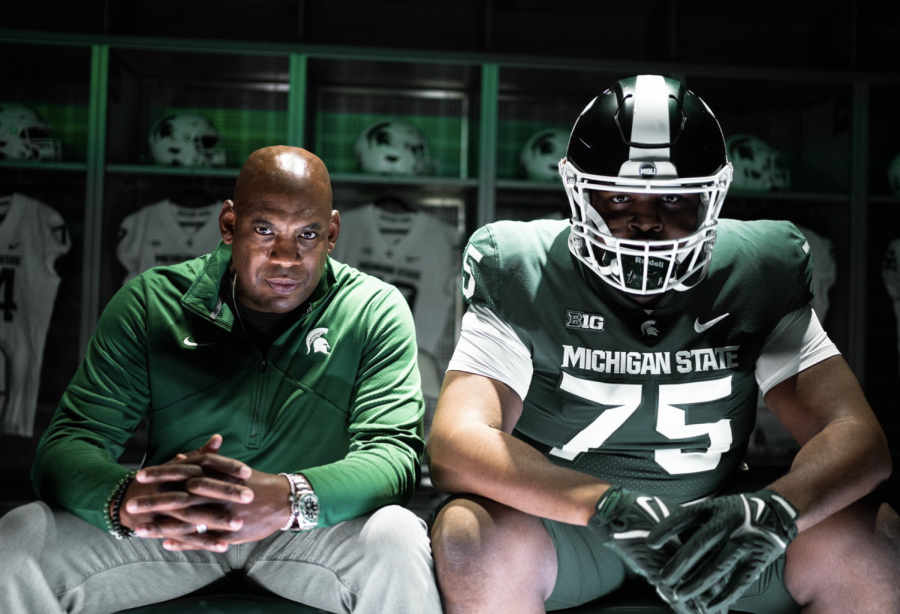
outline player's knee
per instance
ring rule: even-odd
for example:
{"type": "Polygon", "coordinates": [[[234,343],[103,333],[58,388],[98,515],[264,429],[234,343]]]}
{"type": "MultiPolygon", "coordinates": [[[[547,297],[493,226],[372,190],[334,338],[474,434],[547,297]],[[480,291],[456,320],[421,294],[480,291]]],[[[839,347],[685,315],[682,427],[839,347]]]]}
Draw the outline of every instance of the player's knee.
{"type": "Polygon", "coordinates": [[[455,499],[443,508],[436,519],[431,532],[432,548],[437,572],[439,576],[447,576],[457,574],[467,575],[474,569],[478,569],[488,556],[496,552],[491,543],[497,532],[497,518],[483,505],[468,499],[455,499]]]}
{"type": "Polygon", "coordinates": [[[788,548],[788,563],[785,580],[792,595],[801,604],[815,602],[824,603],[833,598],[850,600],[850,594],[864,600],[863,596],[880,592],[895,585],[897,575],[900,571],[900,540],[891,537],[895,527],[900,527],[900,520],[889,506],[880,507],[871,496],[851,505],[804,532],[788,548]]]}

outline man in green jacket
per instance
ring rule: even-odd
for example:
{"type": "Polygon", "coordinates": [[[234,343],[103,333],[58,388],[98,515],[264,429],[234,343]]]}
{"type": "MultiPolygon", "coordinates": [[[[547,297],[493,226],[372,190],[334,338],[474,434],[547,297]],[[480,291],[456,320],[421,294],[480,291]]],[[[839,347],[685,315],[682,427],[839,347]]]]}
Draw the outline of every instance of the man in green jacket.
{"type": "Polygon", "coordinates": [[[328,258],[340,232],[340,215],[333,210],[329,175],[321,159],[301,149],[279,146],[257,150],[244,162],[232,200],[225,201],[219,218],[223,241],[214,253],[177,265],[152,269],[125,285],[103,312],[86,354],[38,448],[32,478],[42,501],[18,508],[0,519],[0,612],[114,612],[187,594],[235,573],[281,596],[334,612],[440,612],[425,524],[403,507],[415,490],[424,444],[421,435],[422,405],[412,316],[396,289],[328,258]],[[135,474],[116,462],[142,419],[150,424],[145,466],[135,474]]]}

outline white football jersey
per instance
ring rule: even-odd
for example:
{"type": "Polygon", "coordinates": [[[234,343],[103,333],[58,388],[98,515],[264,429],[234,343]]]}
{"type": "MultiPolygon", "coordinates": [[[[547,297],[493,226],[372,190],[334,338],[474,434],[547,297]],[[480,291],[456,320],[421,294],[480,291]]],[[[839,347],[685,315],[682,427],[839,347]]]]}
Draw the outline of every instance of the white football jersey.
{"type": "Polygon", "coordinates": [[[123,283],[152,267],[179,263],[213,251],[221,238],[218,222],[218,215],[222,203],[214,203],[201,207],[182,207],[168,200],[164,200],[144,207],[125,218],[121,224],[116,252],[119,260],[126,269],[127,273],[123,283]]]}
{"type": "Polygon", "coordinates": [[[381,279],[397,287],[405,297],[413,314],[418,345],[421,349],[434,355],[454,301],[456,272],[458,268],[457,234],[451,226],[425,211],[390,213],[371,204],[342,214],[341,233],[332,255],[335,259],[381,279]]]}
{"type": "Polygon", "coordinates": [[[0,393],[0,432],[31,437],[36,411],[44,347],[60,279],[54,268],[55,260],[70,249],[70,242],[64,220],[57,211],[35,199],[17,193],[0,199],[0,331],[0,364],[3,389],[0,393]]]}
{"type": "Polygon", "coordinates": [[[886,291],[892,300],[893,308],[897,321],[897,329],[898,353],[900,353],[900,266],[897,265],[900,260],[900,237],[891,241],[888,246],[884,255],[881,272],[886,291]]]}

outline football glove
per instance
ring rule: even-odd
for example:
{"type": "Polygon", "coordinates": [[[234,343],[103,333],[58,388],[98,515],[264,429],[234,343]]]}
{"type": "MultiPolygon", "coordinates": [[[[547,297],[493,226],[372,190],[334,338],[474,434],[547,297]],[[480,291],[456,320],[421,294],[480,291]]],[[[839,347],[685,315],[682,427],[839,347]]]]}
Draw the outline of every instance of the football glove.
{"type": "Polygon", "coordinates": [[[655,587],[662,598],[667,601],[678,614],[701,614],[701,610],[687,600],[680,600],[660,581],[660,571],[678,549],[680,542],[677,536],[660,542],[660,547],[650,548],[646,540],[652,529],[678,509],[678,504],[653,496],[642,495],[621,487],[611,487],[601,496],[596,505],[596,511],[587,525],[602,541],[604,545],[617,553],[634,572],[644,577],[655,587]]]}
{"type": "Polygon", "coordinates": [[[699,604],[703,613],[725,612],[761,574],[764,569],[781,555],[797,534],[798,511],[784,497],[770,490],[762,490],[758,492],[712,498],[693,505],[679,508],[650,531],[647,541],[651,547],[668,551],[674,538],[686,531],[693,532],[660,571],[660,582],[680,600],[689,600],[699,604]]]}

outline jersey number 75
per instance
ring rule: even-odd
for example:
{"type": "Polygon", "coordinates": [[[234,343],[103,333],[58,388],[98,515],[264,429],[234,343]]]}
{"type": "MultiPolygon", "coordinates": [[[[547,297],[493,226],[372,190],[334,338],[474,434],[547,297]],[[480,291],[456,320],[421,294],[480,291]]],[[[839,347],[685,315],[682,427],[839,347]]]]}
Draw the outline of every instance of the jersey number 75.
{"type": "MultiPolygon", "coordinates": [[[[710,446],[706,452],[685,452],[679,449],[659,449],[654,452],[654,461],[671,475],[705,472],[715,469],[724,453],[730,449],[733,439],[730,419],[722,419],[716,422],[687,424],[685,411],[675,405],[708,402],[726,398],[732,393],[731,375],[725,377],[706,381],[659,385],[656,431],[671,440],[690,439],[705,435],[709,437],[710,446]]],[[[633,415],[641,404],[643,384],[605,383],[579,378],[564,372],[559,389],[591,402],[612,407],[604,411],[560,448],[551,448],[549,454],[572,461],[581,453],[598,448],[633,415]]]]}

